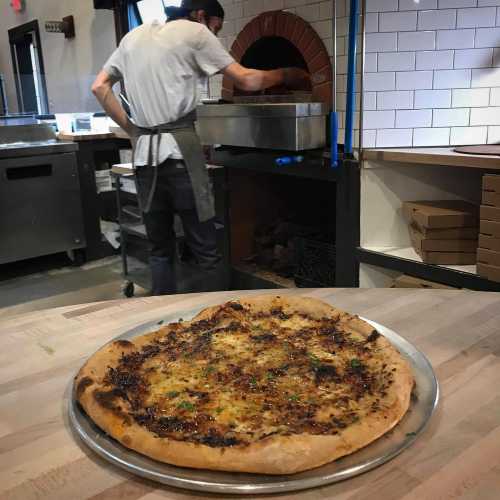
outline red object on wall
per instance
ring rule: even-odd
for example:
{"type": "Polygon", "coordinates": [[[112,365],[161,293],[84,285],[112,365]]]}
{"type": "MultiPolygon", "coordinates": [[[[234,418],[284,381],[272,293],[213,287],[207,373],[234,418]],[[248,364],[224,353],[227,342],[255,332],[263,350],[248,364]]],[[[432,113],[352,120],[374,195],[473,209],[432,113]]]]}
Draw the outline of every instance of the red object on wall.
{"type": "Polygon", "coordinates": [[[16,13],[22,12],[24,8],[24,0],[11,0],[11,5],[13,9],[16,13]]]}

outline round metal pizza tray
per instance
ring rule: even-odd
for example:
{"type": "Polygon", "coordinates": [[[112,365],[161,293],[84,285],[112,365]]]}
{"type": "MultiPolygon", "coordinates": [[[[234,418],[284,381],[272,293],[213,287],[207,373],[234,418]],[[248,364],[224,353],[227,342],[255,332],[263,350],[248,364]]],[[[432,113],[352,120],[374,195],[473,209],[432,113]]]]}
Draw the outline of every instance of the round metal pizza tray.
{"type": "MultiPolygon", "coordinates": [[[[409,410],[401,422],[391,431],[366,447],[350,455],[318,468],[297,474],[278,476],[210,471],[191,469],[173,466],[156,461],[126,448],[106,434],[91,421],[77,402],[74,395],[74,386],[69,403],[69,421],[80,438],[96,453],[111,463],[136,475],[174,487],[206,492],[236,494],[281,493],[306,489],[342,481],[368,471],[392,459],[412,444],[427,425],[437,406],[439,395],[439,388],[432,366],[425,356],[410,343],[393,331],[377,323],[364,319],[387,338],[411,364],[415,378],[416,386],[409,410]]],[[[118,339],[130,339],[154,330],[159,324],[175,321],[181,317],[187,320],[198,312],[193,310],[166,317],[161,321],[151,322],[135,328],[116,338],[118,339]]]]}

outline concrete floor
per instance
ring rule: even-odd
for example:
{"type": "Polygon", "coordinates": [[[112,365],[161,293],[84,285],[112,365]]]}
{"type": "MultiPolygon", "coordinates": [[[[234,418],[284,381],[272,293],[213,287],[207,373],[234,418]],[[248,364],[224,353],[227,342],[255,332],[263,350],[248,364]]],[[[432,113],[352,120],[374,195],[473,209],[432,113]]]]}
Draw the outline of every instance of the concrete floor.
{"type": "MultiPolygon", "coordinates": [[[[114,256],[88,263],[80,267],[71,266],[65,255],[57,255],[0,266],[0,319],[37,310],[76,304],[124,298],[122,291],[121,261],[119,256],[114,256]]],[[[146,295],[146,291],[136,286],[136,296],[146,295]]]]}

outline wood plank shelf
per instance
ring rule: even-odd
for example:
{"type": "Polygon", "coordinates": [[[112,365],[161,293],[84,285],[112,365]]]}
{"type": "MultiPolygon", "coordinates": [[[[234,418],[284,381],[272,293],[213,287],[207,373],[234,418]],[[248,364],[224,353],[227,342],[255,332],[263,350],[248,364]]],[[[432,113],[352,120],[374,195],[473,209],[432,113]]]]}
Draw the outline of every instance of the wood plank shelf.
{"type": "Polygon", "coordinates": [[[421,259],[412,248],[386,248],[371,247],[367,248],[357,248],[356,253],[359,263],[366,264],[396,271],[416,277],[440,283],[459,288],[465,288],[473,290],[494,291],[500,291],[500,283],[493,282],[481,277],[476,274],[475,266],[447,266],[435,265],[423,263],[421,259]]]}
{"type": "Polygon", "coordinates": [[[479,169],[500,170],[500,156],[470,154],[456,153],[453,148],[445,147],[439,148],[413,148],[381,149],[368,149],[363,152],[363,160],[405,163],[424,165],[440,166],[461,167],[479,169]]]}

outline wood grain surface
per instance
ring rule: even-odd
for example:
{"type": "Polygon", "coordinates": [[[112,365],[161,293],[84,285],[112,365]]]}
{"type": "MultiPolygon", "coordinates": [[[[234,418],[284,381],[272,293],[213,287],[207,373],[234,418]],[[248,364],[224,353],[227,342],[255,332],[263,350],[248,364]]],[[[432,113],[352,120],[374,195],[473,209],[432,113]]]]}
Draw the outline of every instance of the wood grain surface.
{"type": "Polygon", "coordinates": [[[57,136],[59,140],[78,142],[105,139],[115,138],[115,134],[111,132],[105,133],[106,132],[99,133],[95,132],[84,132],[78,133],[60,132],[57,136]]]}
{"type": "Polygon", "coordinates": [[[466,154],[455,152],[453,147],[441,147],[439,148],[405,148],[383,149],[368,149],[363,151],[363,160],[369,160],[390,161],[395,162],[428,165],[435,165],[455,167],[461,167],[500,170],[500,160],[499,156],[472,154],[466,154]]]}
{"type": "MultiPolygon", "coordinates": [[[[442,394],[440,405],[428,428],[411,447],[394,460],[361,476],[334,485],[291,494],[258,497],[308,500],[337,499],[432,500],[439,499],[498,500],[500,490],[500,294],[467,291],[392,289],[323,289],[319,290],[279,290],[279,294],[293,293],[314,296],[388,326],[412,342],[428,356],[439,378],[442,394]]],[[[164,316],[256,292],[225,292],[219,293],[112,301],[41,311],[0,321],[2,348],[0,352],[0,498],[25,500],[38,499],[160,499],[179,500],[222,497],[172,489],[134,477],[103,461],[85,447],[69,428],[66,414],[67,400],[73,376],[87,357],[102,345],[130,328],[164,316]]]]}

